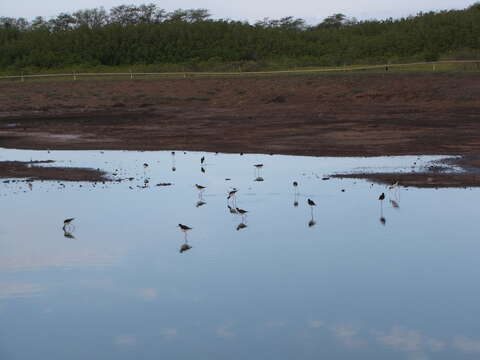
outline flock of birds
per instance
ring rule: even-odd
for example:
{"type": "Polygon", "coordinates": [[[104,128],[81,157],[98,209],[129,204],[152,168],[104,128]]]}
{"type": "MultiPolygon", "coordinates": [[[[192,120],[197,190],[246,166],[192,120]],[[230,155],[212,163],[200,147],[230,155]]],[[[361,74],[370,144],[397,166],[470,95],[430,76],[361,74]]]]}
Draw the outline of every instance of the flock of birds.
{"type": "MultiPolygon", "coordinates": [[[[236,196],[239,189],[233,188],[227,193],[227,207],[230,213],[240,215],[242,220],[240,224],[236,228],[237,231],[247,227],[247,223],[246,218],[249,211],[238,207],[237,205],[236,196]]],[[[179,223],[178,227],[184,234],[184,242],[181,246],[179,251],[182,253],[191,249],[192,247],[188,242],[187,233],[194,229],[191,226],[179,223]]],[[[64,220],[62,229],[65,237],[75,239],[73,232],[75,228],[73,224],[74,218],[68,218],[64,220]]],[[[311,211],[311,218],[308,223],[308,227],[313,227],[316,223],[314,217],[314,209],[317,205],[312,199],[307,198],[306,202],[311,211]]],[[[199,184],[195,184],[195,187],[198,191],[199,200],[196,205],[198,207],[202,206],[206,204],[203,199],[203,194],[207,187],[199,184]]],[[[386,220],[383,214],[383,203],[386,198],[385,192],[382,192],[378,198],[380,202],[380,221],[382,225],[386,225],[386,220]]],[[[260,163],[253,165],[255,170],[255,176],[254,181],[263,181],[260,172],[264,165],[260,163]]],[[[294,195],[294,205],[296,208],[299,204],[298,199],[300,193],[298,190],[299,184],[297,181],[293,181],[294,195]]],[[[399,191],[399,182],[397,181],[388,187],[389,190],[399,191]]],[[[397,200],[389,199],[393,208],[400,208],[397,200]]],[[[206,172],[205,171],[203,166],[205,162],[205,158],[203,155],[200,160],[202,172],[206,172]]],[[[148,163],[144,163],[143,166],[144,169],[148,168],[148,163]]],[[[175,172],[175,166],[171,169],[175,172]]],[[[172,152],[172,156],[176,153],[172,152]]],[[[342,189],[342,193],[346,190],[342,189]]]]}

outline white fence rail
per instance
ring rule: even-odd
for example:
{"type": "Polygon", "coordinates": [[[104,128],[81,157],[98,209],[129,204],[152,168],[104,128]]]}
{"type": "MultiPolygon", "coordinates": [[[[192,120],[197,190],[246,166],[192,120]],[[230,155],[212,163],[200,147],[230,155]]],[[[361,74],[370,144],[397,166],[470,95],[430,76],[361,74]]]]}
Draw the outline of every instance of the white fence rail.
{"type": "Polygon", "coordinates": [[[0,80],[13,80],[18,79],[25,82],[25,79],[58,78],[70,77],[74,80],[78,80],[79,77],[87,77],[116,76],[129,77],[133,79],[136,77],[155,76],[160,77],[211,77],[257,75],[265,75],[305,73],[347,72],[381,69],[387,70],[396,68],[431,65],[434,72],[437,65],[454,64],[477,64],[477,67],[480,71],[480,60],[453,60],[449,61],[422,62],[398,64],[368,65],[369,66],[349,66],[329,68],[307,69],[283,70],[273,71],[235,72],[117,72],[95,73],[79,73],[75,72],[69,73],[47,74],[24,74],[18,75],[0,76],[0,80]]]}

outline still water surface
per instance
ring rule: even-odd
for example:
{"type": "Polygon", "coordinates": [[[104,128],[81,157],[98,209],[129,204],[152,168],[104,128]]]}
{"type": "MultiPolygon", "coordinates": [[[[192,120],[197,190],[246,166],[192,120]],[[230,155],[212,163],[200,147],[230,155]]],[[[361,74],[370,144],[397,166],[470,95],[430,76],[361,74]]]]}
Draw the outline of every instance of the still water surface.
{"type": "Polygon", "coordinates": [[[479,189],[392,189],[359,180],[321,180],[329,174],[375,167],[384,171],[420,169],[431,157],[347,158],[314,158],[285,156],[205,154],[195,153],[95,151],[60,152],[5,150],[0,151],[0,160],[58,160],[57,165],[98,167],[116,174],[116,178],[136,177],[133,181],[106,184],[34,182],[31,191],[25,183],[0,183],[0,360],[60,359],[398,359],[478,359],[480,355],[480,291],[479,287],[480,223],[478,213],[479,189]],[[238,189],[235,206],[249,211],[245,217],[230,212],[226,195],[234,187],[238,189]],[[190,251],[179,252],[186,238],[177,226],[180,222],[194,228],[186,234],[190,251]],[[64,218],[76,217],[69,238],[61,231],[64,218]],[[317,206],[311,211],[306,198],[314,200],[317,206]],[[201,195],[195,187],[196,183],[207,187],[201,195]],[[382,205],[377,198],[382,191],[387,195],[382,205]],[[206,157],[202,173],[200,163],[201,155],[206,157]],[[297,195],[291,182],[298,181],[297,195]],[[154,186],[159,183],[172,183],[172,186],[154,186]],[[259,171],[253,164],[264,163],[259,171]]]}

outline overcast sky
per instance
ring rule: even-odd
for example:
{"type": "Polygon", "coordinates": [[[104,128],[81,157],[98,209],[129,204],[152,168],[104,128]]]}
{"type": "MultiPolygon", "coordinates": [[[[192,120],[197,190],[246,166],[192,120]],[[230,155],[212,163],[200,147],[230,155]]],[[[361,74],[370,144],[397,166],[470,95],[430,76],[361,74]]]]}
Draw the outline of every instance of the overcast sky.
{"type": "Polygon", "coordinates": [[[36,16],[51,17],[63,12],[71,12],[75,10],[102,6],[107,9],[123,4],[132,4],[153,3],[169,11],[180,8],[209,8],[214,18],[226,18],[253,21],[261,19],[265,17],[276,18],[287,16],[293,16],[306,19],[310,23],[316,23],[327,16],[340,12],[350,17],[356,17],[360,20],[376,18],[399,17],[413,15],[421,11],[448,9],[461,9],[473,4],[476,0],[405,0],[401,1],[383,0],[337,0],[333,1],[315,0],[302,0],[290,1],[268,0],[166,0],[159,1],[151,0],[78,0],[74,1],[62,0],[0,0],[0,16],[17,17],[24,17],[31,19],[36,16]]]}

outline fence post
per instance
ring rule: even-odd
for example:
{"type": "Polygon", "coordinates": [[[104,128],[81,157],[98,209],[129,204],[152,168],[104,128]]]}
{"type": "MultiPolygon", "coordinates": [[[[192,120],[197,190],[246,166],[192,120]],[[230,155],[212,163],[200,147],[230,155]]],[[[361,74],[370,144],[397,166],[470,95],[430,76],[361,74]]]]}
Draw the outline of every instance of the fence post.
{"type": "Polygon", "coordinates": [[[76,81],[77,79],[76,73],[77,72],[73,71],[73,80],[76,81]]]}
{"type": "Polygon", "coordinates": [[[24,82],[25,78],[24,80],[24,73],[22,70],[21,77],[21,82],[24,82]]]}
{"type": "Polygon", "coordinates": [[[130,71],[130,77],[132,81],[134,78],[133,73],[131,68],[130,71]]]}

